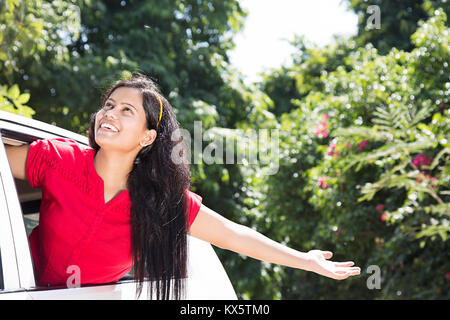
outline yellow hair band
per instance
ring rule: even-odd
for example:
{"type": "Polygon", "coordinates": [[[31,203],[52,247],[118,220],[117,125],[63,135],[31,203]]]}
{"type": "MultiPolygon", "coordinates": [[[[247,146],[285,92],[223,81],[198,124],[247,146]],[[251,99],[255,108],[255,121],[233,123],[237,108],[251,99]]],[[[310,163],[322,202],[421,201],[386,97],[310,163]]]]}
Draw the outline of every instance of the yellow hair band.
{"type": "Polygon", "coordinates": [[[159,123],[161,119],[163,110],[163,106],[162,101],[159,95],[159,94],[156,93],[156,95],[160,103],[160,112],[159,119],[157,123],[157,128],[159,125],[159,123]]]}

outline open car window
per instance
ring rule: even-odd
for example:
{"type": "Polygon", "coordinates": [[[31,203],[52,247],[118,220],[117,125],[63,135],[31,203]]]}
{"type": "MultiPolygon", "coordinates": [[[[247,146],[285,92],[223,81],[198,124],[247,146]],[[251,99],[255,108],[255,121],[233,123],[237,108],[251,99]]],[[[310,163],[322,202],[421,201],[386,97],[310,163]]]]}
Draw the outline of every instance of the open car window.
{"type": "MultiPolygon", "coordinates": [[[[17,194],[20,204],[23,216],[26,232],[27,238],[29,237],[34,228],[39,225],[40,209],[42,196],[42,192],[40,188],[32,188],[28,181],[14,178],[17,194]]],[[[3,137],[2,135],[2,140],[5,145],[19,146],[28,143],[18,139],[3,137]]],[[[130,280],[133,278],[132,271],[126,275],[117,282],[119,283],[125,280],[130,280]]]]}
{"type": "MultiPolygon", "coordinates": [[[[18,196],[24,217],[24,221],[27,233],[27,236],[29,236],[34,227],[38,226],[39,220],[39,212],[42,195],[41,189],[35,189],[31,187],[27,180],[14,179],[17,191],[18,196]]],[[[19,146],[27,143],[16,139],[6,138],[8,137],[2,137],[2,140],[5,145],[19,146]]]]}

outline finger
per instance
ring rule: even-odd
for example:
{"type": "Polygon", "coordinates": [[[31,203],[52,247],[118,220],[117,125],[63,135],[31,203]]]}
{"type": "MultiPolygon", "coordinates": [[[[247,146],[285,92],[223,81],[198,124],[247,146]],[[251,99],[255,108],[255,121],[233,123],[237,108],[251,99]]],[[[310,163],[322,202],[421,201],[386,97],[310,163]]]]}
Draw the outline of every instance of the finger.
{"type": "Polygon", "coordinates": [[[350,273],[345,271],[336,271],[333,276],[334,279],[339,280],[343,280],[349,277],[350,275],[350,273]]]}
{"type": "Polygon", "coordinates": [[[360,268],[358,267],[341,267],[337,268],[336,272],[347,272],[356,273],[360,273],[360,268]]]}
{"type": "Polygon", "coordinates": [[[350,269],[351,275],[359,275],[361,271],[362,270],[358,267],[354,267],[356,268],[352,268],[350,269]]]}
{"type": "Polygon", "coordinates": [[[333,255],[334,254],[330,251],[322,251],[322,254],[325,259],[330,259],[333,255]]]}
{"type": "Polygon", "coordinates": [[[342,270],[337,270],[333,272],[337,275],[344,275],[348,273],[348,270],[340,269],[342,270]]]}
{"type": "Polygon", "coordinates": [[[335,262],[335,266],[338,267],[350,267],[354,265],[354,262],[352,261],[349,261],[345,262],[335,262]]]}
{"type": "Polygon", "coordinates": [[[347,278],[350,276],[360,275],[360,268],[358,267],[354,267],[356,268],[350,268],[338,270],[335,271],[334,274],[333,278],[337,280],[342,280],[347,278]]]}
{"type": "Polygon", "coordinates": [[[350,276],[353,276],[361,274],[360,273],[360,268],[348,268],[344,271],[350,276]]]}

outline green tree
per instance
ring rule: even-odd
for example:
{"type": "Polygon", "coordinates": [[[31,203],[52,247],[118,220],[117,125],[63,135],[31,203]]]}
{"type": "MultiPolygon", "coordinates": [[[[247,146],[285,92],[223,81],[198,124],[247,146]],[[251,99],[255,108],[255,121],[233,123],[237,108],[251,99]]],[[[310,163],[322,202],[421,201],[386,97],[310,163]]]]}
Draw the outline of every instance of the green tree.
{"type": "MultiPolygon", "coordinates": [[[[218,109],[219,125],[233,127],[233,123],[246,116],[240,105],[242,100],[221,78],[222,63],[228,60],[226,53],[233,45],[232,36],[241,26],[245,14],[236,1],[79,1],[73,3],[69,1],[59,1],[61,8],[66,2],[66,11],[61,12],[54,9],[62,17],[60,22],[48,19],[45,12],[36,9],[35,15],[40,18],[50,20],[51,29],[46,32],[64,45],[53,50],[61,53],[59,60],[47,54],[21,64],[27,75],[25,81],[22,75],[16,73],[9,82],[28,88],[32,94],[31,103],[36,107],[36,117],[47,122],[53,122],[63,127],[84,133],[91,113],[98,108],[101,89],[109,85],[111,81],[137,70],[147,73],[157,80],[163,91],[179,111],[179,118],[182,123],[192,122],[193,102],[199,100],[218,109]],[[70,25],[64,18],[68,10],[67,18],[74,16],[70,25]]],[[[48,11],[55,6],[54,1],[41,1],[48,11]]],[[[21,8],[24,12],[32,8],[21,8]]]]}
{"type": "Polygon", "coordinates": [[[370,42],[382,54],[388,53],[391,48],[395,47],[400,50],[409,51],[413,49],[414,45],[410,40],[412,34],[416,31],[419,20],[425,20],[432,15],[437,8],[442,8],[447,14],[450,13],[450,5],[447,1],[433,0],[424,0],[388,1],[378,0],[369,2],[362,0],[347,0],[349,7],[359,16],[358,23],[358,33],[356,39],[359,45],[364,45],[370,42]],[[375,13],[368,8],[372,6],[378,6],[380,15],[380,23],[379,28],[374,28],[367,25],[371,25],[369,17],[375,13]]]}
{"type": "MultiPolygon", "coordinates": [[[[262,195],[260,203],[251,210],[263,213],[254,217],[254,225],[270,237],[304,251],[321,247],[333,251],[337,260],[350,258],[362,267],[362,277],[338,282],[297,270],[256,263],[255,272],[259,271],[254,281],[249,279],[240,284],[250,298],[318,299],[429,298],[448,298],[449,287],[448,238],[449,182],[448,149],[449,133],[448,96],[449,31],[443,10],[439,10],[425,23],[421,23],[411,38],[415,48],[408,52],[393,48],[384,56],[370,44],[351,51],[342,60],[341,64],[315,77],[316,84],[302,98],[290,101],[297,108],[278,117],[281,125],[280,168],[278,173],[250,186],[262,195]],[[370,265],[380,265],[383,280],[381,290],[368,290],[364,271],[370,265]]],[[[289,70],[293,79],[303,79],[310,74],[310,60],[306,58],[289,70]]],[[[311,57],[333,56],[333,46],[315,49],[311,57]]]]}
{"type": "Polygon", "coordinates": [[[8,0],[0,2],[0,83],[4,85],[0,89],[0,109],[20,114],[30,117],[34,114],[33,110],[24,105],[30,98],[30,89],[20,81],[30,80],[29,74],[25,73],[25,66],[32,61],[36,64],[46,58],[53,61],[60,61],[67,54],[67,50],[59,34],[70,31],[75,34],[77,33],[75,8],[72,3],[61,1],[54,1],[50,4],[40,1],[29,1],[8,0]],[[18,83],[25,89],[25,93],[20,94],[18,83]],[[58,25],[58,29],[54,26],[58,25]]]}
{"type": "Polygon", "coordinates": [[[294,101],[306,97],[311,91],[319,91],[324,89],[321,77],[335,70],[339,66],[347,67],[345,60],[349,53],[353,51],[356,47],[355,41],[350,40],[340,37],[335,37],[334,42],[327,46],[327,50],[319,50],[318,46],[313,43],[308,42],[302,37],[296,35],[290,43],[296,50],[292,55],[292,66],[288,67],[283,66],[267,74],[263,75],[263,80],[256,86],[268,95],[274,102],[271,110],[275,115],[279,116],[296,108],[294,101]]]}

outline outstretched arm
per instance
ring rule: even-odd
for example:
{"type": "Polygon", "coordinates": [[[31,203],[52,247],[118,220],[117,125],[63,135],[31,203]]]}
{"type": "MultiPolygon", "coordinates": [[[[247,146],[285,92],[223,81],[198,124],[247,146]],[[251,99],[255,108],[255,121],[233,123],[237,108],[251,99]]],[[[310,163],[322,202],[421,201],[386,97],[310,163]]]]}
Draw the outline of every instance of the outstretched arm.
{"type": "Polygon", "coordinates": [[[270,239],[258,232],[248,227],[233,222],[225,218],[202,204],[199,212],[195,220],[190,229],[190,235],[210,243],[218,247],[229,250],[260,260],[285,266],[311,271],[324,276],[339,280],[345,279],[351,276],[360,274],[360,268],[354,266],[353,261],[343,262],[334,262],[329,260],[332,256],[331,251],[312,250],[306,253],[295,250],[270,239]]]}
{"type": "Polygon", "coordinates": [[[27,145],[17,146],[5,145],[6,149],[7,156],[9,161],[13,176],[18,179],[25,180],[27,179],[26,174],[26,163],[29,147],[28,143],[27,145]]]}

